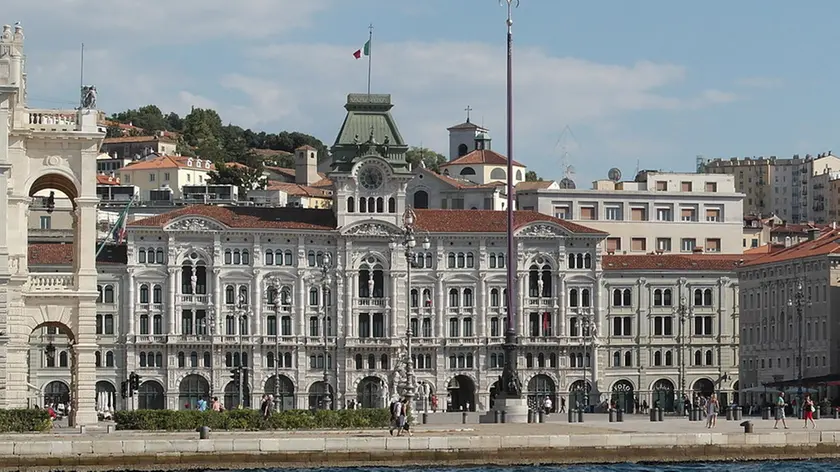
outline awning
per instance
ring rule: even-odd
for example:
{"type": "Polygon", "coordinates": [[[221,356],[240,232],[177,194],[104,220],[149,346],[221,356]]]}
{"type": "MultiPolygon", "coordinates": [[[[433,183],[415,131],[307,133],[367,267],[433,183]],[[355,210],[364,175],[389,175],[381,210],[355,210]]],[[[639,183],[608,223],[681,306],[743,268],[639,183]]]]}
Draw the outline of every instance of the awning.
{"type": "Polygon", "coordinates": [[[840,374],[830,374],[821,376],[809,377],[798,380],[797,379],[765,383],[764,386],[771,387],[781,388],[790,387],[804,387],[830,385],[840,385],[840,374]]]}

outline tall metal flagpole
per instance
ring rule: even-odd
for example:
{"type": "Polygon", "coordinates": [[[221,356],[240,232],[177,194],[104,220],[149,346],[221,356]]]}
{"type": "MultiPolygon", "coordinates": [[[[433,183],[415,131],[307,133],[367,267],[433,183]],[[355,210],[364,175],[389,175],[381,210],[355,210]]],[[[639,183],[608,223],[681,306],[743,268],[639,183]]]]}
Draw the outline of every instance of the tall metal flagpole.
{"type": "Polygon", "coordinates": [[[371,73],[372,51],[372,35],[373,27],[372,22],[369,26],[369,40],[367,44],[368,46],[367,54],[368,58],[368,67],[367,88],[367,95],[369,96],[371,93],[371,73]]]}
{"type": "Polygon", "coordinates": [[[507,307],[507,324],[503,348],[505,352],[505,363],[502,375],[500,388],[509,422],[523,422],[521,402],[522,396],[522,386],[517,372],[518,356],[516,321],[516,269],[515,244],[513,234],[515,201],[513,179],[513,101],[512,78],[512,9],[519,6],[519,0],[500,0],[500,5],[507,5],[507,102],[507,207],[507,255],[508,259],[506,279],[507,291],[506,297],[507,307]]]}

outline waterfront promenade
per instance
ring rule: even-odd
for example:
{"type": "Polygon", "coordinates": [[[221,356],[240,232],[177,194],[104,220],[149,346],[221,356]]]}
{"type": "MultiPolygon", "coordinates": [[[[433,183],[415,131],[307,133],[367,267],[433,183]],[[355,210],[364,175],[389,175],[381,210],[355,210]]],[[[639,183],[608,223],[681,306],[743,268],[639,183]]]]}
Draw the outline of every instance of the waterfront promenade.
{"type": "Polygon", "coordinates": [[[702,423],[674,417],[654,424],[642,416],[628,415],[623,423],[609,423],[605,415],[587,415],[585,423],[548,422],[543,424],[517,424],[417,425],[412,437],[391,437],[386,430],[211,432],[209,439],[200,440],[196,432],[146,432],[120,431],[109,433],[99,428],[89,428],[85,434],[64,427],[50,433],[0,435],[0,468],[8,470],[35,467],[59,468],[69,470],[132,468],[166,469],[329,466],[432,464],[509,464],[760,459],[786,459],[840,457],[840,420],[819,420],[817,430],[803,429],[801,421],[788,421],[789,430],[773,430],[773,421],[753,420],[756,432],[745,435],[739,421],[719,420],[717,428],[710,430],[702,423]]]}

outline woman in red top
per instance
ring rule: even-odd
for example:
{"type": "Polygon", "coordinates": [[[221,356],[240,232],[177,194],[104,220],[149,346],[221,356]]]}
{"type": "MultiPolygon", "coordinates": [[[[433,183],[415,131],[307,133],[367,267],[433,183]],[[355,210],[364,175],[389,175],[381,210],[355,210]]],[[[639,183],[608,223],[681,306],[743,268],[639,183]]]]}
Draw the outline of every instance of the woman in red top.
{"type": "Polygon", "coordinates": [[[812,428],[816,429],[816,425],[813,417],[813,413],[815,409],[815,405],[813,401],[810,396],[807,392],[803,403],[805,424],[804,424],[803,428],[807,428],[809,419],[812,425],[812,428]]]}

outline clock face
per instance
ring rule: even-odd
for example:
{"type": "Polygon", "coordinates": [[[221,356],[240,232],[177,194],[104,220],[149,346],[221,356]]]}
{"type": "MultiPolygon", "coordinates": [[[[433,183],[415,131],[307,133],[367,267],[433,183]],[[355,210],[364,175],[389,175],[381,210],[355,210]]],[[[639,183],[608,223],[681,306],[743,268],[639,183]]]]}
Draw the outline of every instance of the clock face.
{"type": "Polygon", "coordinates": [[[375,167],[366,167],[361,169],[359,173],[358,180],[362,187],[368,190],[375,190],[381,187],[384,179],[382,171],[375,167]]]}

